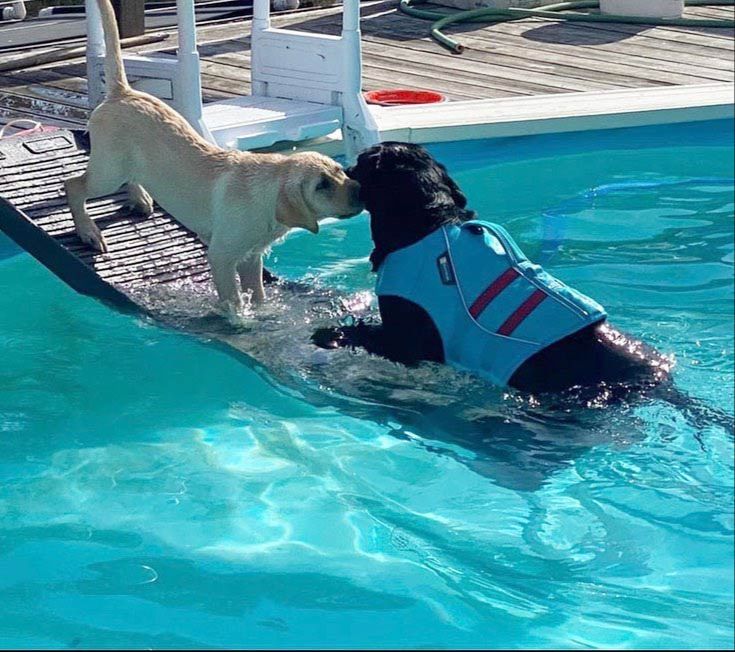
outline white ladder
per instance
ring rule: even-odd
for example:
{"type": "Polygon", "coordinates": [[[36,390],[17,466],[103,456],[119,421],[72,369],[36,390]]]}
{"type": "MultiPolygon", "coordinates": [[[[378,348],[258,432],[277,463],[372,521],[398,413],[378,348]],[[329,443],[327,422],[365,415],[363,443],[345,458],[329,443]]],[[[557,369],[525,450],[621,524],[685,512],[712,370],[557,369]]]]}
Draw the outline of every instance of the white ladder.
{"type": "MultiPolygon", "coordinates": [[[[337,37],[270,27],[270,0],[255,0],[251,47],[252,60],[251,80],[252,94],[203,105],[201,99],[201,82],[193,0],[177,0],[179,46],[176,56],[124,55],[126,71],[134,87],[160,97],[181,113],[203,136],[225,148],[248,149],[267,147],[281,141],[300,141],[320,137],[341,129],[346,157],[352,161],[359,151],[380,141],[376,123],[362,95],[361,87],[362,69],[359,17],[359,0],[344,0],[342,33],[337,37]]],[[[86,0],[88,35],[87,61],[90,104],[95,107],[102,99],[104,76],[104,43],[99,13],[96,0],[86,0]]]]}
{"type": "MultiPolygon", "coordinates": [[[[123,58],[125,69],[131,83],[136,89],[147,92],[166,101],[181,114],[205,137],[211,138],[202,120],[200,65],[196,41],[196,26],[193,0],[177,0],[177,14],[179,45],[176,56],[159,54],[151,56],[125,54],[123,58]]],[[[104,69],[105,49],[101,18],[96,0],[85,0],[87,29],[87,69],[89,102],[92,108],[97,106],[104,98],[104,69]]]]}

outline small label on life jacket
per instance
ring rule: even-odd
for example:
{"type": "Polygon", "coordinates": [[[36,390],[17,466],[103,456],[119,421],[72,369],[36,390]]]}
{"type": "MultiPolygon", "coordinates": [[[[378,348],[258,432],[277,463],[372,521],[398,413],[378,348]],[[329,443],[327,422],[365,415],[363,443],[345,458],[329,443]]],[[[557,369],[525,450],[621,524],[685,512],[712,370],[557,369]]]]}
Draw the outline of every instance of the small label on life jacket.
{"type": "Polygon", "coordinates": [[[437,258],[437,265],[442,283],[445,285],[452,285],[456,284],[455,278],[450,259],[447,252],[446,252],[437,258]]]}

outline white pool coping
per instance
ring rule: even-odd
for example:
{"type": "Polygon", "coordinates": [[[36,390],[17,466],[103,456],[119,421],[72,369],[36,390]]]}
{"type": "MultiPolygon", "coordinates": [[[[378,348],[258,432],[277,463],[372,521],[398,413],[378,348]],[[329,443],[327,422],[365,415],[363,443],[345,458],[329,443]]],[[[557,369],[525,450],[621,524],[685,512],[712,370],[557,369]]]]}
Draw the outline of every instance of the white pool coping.
{"type": "MultiPolygon", "coordinates": [[[[525,97],[448,102],[416,106],[385,107],[371,106],[383,140],[395,140],[418,143],[430,143],[616,128],[735,118],[735,83],[714,83],[710,84],[570,93],[525,97]]],[[[323,141],[308,146],[333,156],[342,154],[341,135],[337,132],[323,141]]]]}

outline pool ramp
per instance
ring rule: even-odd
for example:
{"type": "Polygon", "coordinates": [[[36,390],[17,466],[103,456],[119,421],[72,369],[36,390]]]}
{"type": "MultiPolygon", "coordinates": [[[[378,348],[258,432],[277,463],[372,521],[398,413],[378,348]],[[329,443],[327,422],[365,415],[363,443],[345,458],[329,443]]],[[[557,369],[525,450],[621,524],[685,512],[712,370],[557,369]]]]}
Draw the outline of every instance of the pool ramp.
{"type": "Polygon", "coordinates": [[[137,292],[150,285],[163,286],[184,280],[207,283],[210,279],[205,246],[198,238],[157,206],[152,216],[144,217],[132,213],[124,207],[127,195],[123,192],[87,201],[88,211],[105,236],[109,251],[103,254],[93,250],[76,236],[63,185],[64,179],[83,173],[88,160],[89,144],[84,131],[57,130],[0,139],[0,230],[76,291],[101,300],[127,312],[147,312],[134,298],[137,292]]]}

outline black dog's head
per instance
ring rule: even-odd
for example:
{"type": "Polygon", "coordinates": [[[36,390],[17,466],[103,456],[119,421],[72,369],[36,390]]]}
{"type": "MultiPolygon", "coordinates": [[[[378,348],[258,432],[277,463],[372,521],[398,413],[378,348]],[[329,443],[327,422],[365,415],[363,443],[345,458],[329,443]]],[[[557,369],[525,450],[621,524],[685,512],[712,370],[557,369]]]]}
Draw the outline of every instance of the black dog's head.
{"type": "Polygon", "coordinates": [[[472,212],[465,210],[467,199],[442,165],[433,159],[426,149],[418,145],[398,142],[385,142],[368,149],[361,153],[355,166],[347,170],[347,175],[361,184],[360,198],[371,215],[371,233],[375,248],[370,257],[374,271],[378,268],[386,256],[396,250],[413,244],[444,224],[465,221],[474,217],[472,212]]]}

